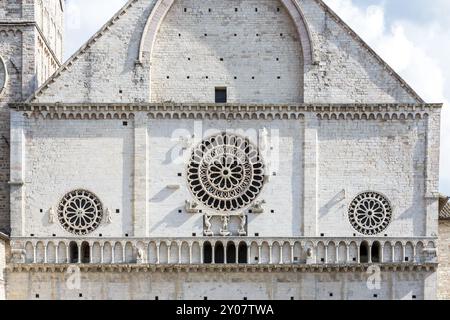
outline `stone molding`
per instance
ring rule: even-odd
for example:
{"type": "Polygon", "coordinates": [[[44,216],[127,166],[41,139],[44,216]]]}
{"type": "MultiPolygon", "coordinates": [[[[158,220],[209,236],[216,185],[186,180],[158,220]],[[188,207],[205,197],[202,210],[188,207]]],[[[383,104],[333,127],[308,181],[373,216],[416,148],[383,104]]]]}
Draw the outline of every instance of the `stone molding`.
{"type": "MultiPolygon", "coordinates": [[[[41,272],[45,273],[66,272],[69,267],[79,267],[82,272],[121,272],[125,273],[152,272],[174,273],[191,272],[224,272],[229,273],[246,272],[257,273],[293,272],[328,273],[332,272],[347,273],[353,273],[357,272],[366,273],[373,264],[344,265],[340,264],[304,265],[248,265],[244,264],[224,265],[205,264],[191,265],[167,265],[145,264],[136,265],[130,264],[108,264],[106,265],[96,264],[7,264],[6,269],[9,272],[41,272]]],[[[381,271],[404,272],[435,272],[437,268],[438,264],[434,263],[426,263],[422,264],[410,263],[395,263],[391,264],[374,264],[379,266],[381,271]]]]}
{"type": "Polygon", "coordinates": [[[425,119],[429,117],[429,113],[442,108],[442,104],[309,104],[287,105],[258,105],[236,104],[118,104],[111,103],[103,104],[41,104],[17,103],[9,105],[13,109],[22,113],[28,118],[83,120],[91,119],[95,120],[110,119],[134,119],[135,113],[146,112],[150,119],[259,119],[268,119],[293,120],[304,119],[305,113],[316,113],[319,120],[414,120],[425,119]]]}

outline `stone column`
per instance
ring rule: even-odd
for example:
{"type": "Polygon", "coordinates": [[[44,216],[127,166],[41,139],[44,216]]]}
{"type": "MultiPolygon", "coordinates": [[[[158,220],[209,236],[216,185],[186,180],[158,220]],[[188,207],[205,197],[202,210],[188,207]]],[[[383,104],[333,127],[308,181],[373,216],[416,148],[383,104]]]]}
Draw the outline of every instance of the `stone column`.
{"type": "Polygon", "coordinates": [[[303,199],[303,235],[306,237],[316,237],[318,234],[318,161],[319,154],[318,149],[318,120],[316,115],[311,112],[305,113],[304,150],[304,185],[303,189],[304,194],[303,199]]]}
{"type": "Polygon", "coordinates": [[[25,123],[24,118],[19,112],[12,110],[11,113],[11,125],[10,148],[10,203],[11,237],[22,237],[26,236],[25,223],[25,142],[26,144],[24,127],[25,123]]]}
{"type": "Polygon", "coordinates": [[[133,204],[133,228],[135,237],[148,237],[148,227],[149,222],[148,211],[148,135],[147,126],[148,124],[146,112],[138,112],[135,114],[134,125],[134,181],[133,204]]]}

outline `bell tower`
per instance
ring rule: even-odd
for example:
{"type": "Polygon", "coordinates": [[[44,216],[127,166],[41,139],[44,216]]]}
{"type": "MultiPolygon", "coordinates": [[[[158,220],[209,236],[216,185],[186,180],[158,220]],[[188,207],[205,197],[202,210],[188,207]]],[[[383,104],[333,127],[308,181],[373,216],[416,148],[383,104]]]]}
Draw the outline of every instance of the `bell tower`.
{"type": "Polygon", "coordinates": [[[64,15],[64,0],[0,0],[0,7],[0,232],[10,234],[10,198],[9,194],[10,148],[10,114],[8,104],[25,100],[41,85],[48,79],[61,64],[63,55],[64,15]]]}

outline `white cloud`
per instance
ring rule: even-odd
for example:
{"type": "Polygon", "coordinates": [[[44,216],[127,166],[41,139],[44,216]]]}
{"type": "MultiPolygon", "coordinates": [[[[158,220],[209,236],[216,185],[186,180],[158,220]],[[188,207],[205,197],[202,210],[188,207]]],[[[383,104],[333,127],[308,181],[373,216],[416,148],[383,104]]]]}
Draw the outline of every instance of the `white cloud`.
{"type": "MultiPolygon", "coordinates": [[[[446,58],[450,55],[450,34],[444,9],[441,14],[442,20],[435,20],[420,24],[410,20],[395,20],[388,25],[385,21],[385,13],[382,0],[379,5],[372,5],[364,9],[359,8],[350,0],[326,0],[327,4],[347,23],[392,67],[428,102],[441,102],[445,104],[442,115],[441,154],[441,191],[450,195],[450,167],[447,163],[450,158],[450,110],[448,110],[450,98],[450,59],[446,58]]],[[[448,6],[448,1],[441,6],[448,6]]],[[[429,5],[423,2],[424,7],[429,5]]]]}
{"type": "Polygon", "coordinates": [[[68,58],[97,31],[126,3],[126,0],[66,0],[66,6],[65,25],[66,29],[65,46],[65,57],[68,58]]]}

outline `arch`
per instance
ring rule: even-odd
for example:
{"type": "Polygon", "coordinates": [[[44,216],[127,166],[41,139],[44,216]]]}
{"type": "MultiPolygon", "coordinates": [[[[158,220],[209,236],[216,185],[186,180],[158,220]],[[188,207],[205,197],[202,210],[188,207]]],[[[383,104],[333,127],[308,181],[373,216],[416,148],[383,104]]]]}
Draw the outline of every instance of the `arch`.
{"type": "Polygon", "coordinates": [[[113,256],[113,252],[112,245],[108,242],[106,242],[103,247],[103,263],[112,263],[113,256]]]}
{"type": "Polygon", "coordinates": [[[191,263],[194,264],[200,264],[201,262],[201,251],[200,246],[198,242],[194,242],[192,245],[192,258],[191,263]]]}
{"type": "Polygon", "coordinates": [[[290,264],[291,262],[291,247],[289,242],[285,242],[283,245],[283,263],[286,264],[290,264]]]}
{"type": "Polygon", "coordinates": [[[241,264],[247,264],[248,262],[248,247],[246,243],[245,242],[241,242],[239,245],[238,252],[238,263],[241,264]]]}
{"type": "MultiPolygon", "coordinates": [[[[150,41],[149,52],[149,57],[151,57],[153,49],[159,29],[166,16],[176,0],[158,0],[151,12],[144,28],[140,41],[139,50],[137,59],[140,64],[144,64],[144,55],[146,43],[150,41]]],[[[304,15],[296,0],[279,0],[281,4],[285,7],[293,22],[297,31],[303,53],[303,61],[305,66],[312,65],[314,61],[314,53],[312,40],[310,31],[304,15]]]]}
{"type": "Polygon", "coordinates": [[[65,243],[64,242],[60,242],[57,249],[58,251],[58,259],[57,263],[66,263],[68,262],[67,257],[67,248],[65,243]]]}
{"type": "Polygon", "coordinates": [[[404,262],[414,262],[414,247],[412,243],[410,242],[408,242],[405,247],[405,253],[404,262]]]}
{"type": "Polygon", "coordinates": [[[379,242],[377,241],[373,243],[371,249],[371,261],[374,263],[381,263],[381,257],[382,253],[381,250],[381,246],[379,242]]]}
{"type": "Polygon", "coordinates": [[[356,243],[355,242],[351,242],[349,248],[349,262],[352,263],[357,263],[358,251],[358,247],[356,243]]]}
{"type": "Polygon", "coordinates": [[[178,264],[178,255],[179,257],[178,245],[176,242],[172,242],[170,245],[170,255],[168,263],[171,264],[178,264]]]}
{"type": "Polygon", "coordinates": [[[224,249],[223,243],[219,241],[215,244],[214,253],[214,263],[218,264],[222,264],[225,262],[224,249]]]}
{"type": "Polygon", "coordinates": [[[25,248],[25,262],[28,263],[34,263],[34,247],[32,243],[31,242],[27,242],[25,248]]]}
{"type": "Polygon", "coordinates": [[[272,245],[272,263],[275,264],[279,264],[281,263],[280,258],[280,253],[281,251],[280,246],[278,242],[274,242],[272,245]]]}
{"type": "Polygon", "coordinates": [[[300,263],[301,261],[302,252],[301,243],[297,241],[294,245],[294,252],[293,260],[294,258],[294,263],[300,263]]]}
{"type": "Polygon", "coordinates": [[[325,246],[323,242],[319,242],[317,246],[317,263],[326,263],[325,258],[325,246]]]}
{"type": "Polygon", "coordinates": [[[249,259],[250,263],[254,264],[258,264],[259,262],[259,247],[257,243],[256,242],[252,242],[250,249],[250,255],[249,259]]]}
{"type": "Polygon", "coordinates": [[[56,247],[53,242],[49,242],[47,245],[47,263],[51,264],[55,264],[57,262],[56,259],[56,247]]]}
{"type": "Polygon", "coordinates": [[[168,250],[168,246],[165,242],[161,242],[159,248],[159,263],[162,264],[167,264],[169,261],[168,250]]]}
{"type": "Polygon", "coordinates": [[[369,253],[370,255],[369,248],[369,244],[365,241],[361,243],[359,250],[360,263],[369,263],[369,253]]]}
{"type": "Polygon", "coordinates": [[[0,87],[0,97],[1,97],[7,86],[9,80],[9,76],[7,66],[5,61],[0,55],[0,69],[3,69],[4,71],[3,79],[0,78],[0,87]]]}
{"type": "Polygon", "coordinates": [[[136,262],[134,256],[134,249],[132,243],[128,242],[127,242],[125,246],[125,260],[124,262],[128,263],[132,263],[136,262]]]}
{"type": "Polygon", "coordinates": [[[383,259],[385,263],[393,262],[393,248],[390,242],[386,242],[384,245],[383,255],[383,259]]]}
{"type": "Polygon", "coordinates": [[[44,263],[45,255],[45,248],[43,243],[42,242],[38,242],[36,246],[36,259],[35,263],[44,263]]]}
{"type": "Polygon", "coordinates": [[[346,242],[341,241],[338,246],[338,263],[347,263],[347,251],[348,249],[346,244],[344,243],[346,242]]]}
{"type": "Polygon", "coordinates": [[[121,243],[119,242],[117,242],[114,247],[114,263],[122,263],[124,262],[123,258],[123,247],[121,243]]]}
{"type": "Polygon", "coordinates": [[[398,262],[396,263],[403,262],[403,246],[401,242],[397,242],[395,245],[394,250],[394,261],[392,262],[398,262]]]}
{"type": "Polygon", "coordinates": [[[180,262],[183,264],[189,264],[190,262],[190,251],[189,246],[187,242],[183,242],[181,246],[181,253],[180,262]]]}
{"type": "Polygon", "coordinates": [[[91,260],[92,263],[96,263],[97,264],[101,262],[101,248],[99,243],[97,242],[95,243],[94,243],[92,247],[91,260]]]}
{"type": "Polygon", "coordinates": [[[212,246],[210,242],[205,242],[203,246],[203,260],[205,264],[209,264],[213,263],[212,258],[212,246]]]}
{"type": "Polygon", "coordinates": [[[336,251],[336,246],[334,242],[329,242],[327,248],[327,263],[332,264],[333,264],[337,263],[336,251]]]}
{"type": "Polygon", "coordinates": [[[152,264],[156,264],[157,262],[157,247],[155,242],[151,242],[148,247],[148,263],[152,264]]]}
{"type": "Polygon", "coordinates": [[[228,242],[227,246],[226,255],[226,259],[227,263],[233,264],[237,263],[236,250],[236,245],[232,242],[228,242]]]}
{"type": "Polygon", "coordinates": [[[76,242],[72,241],[69,245],[69,262],[72,263],[78,263],[79,261],[79,256],[78,245],[76,242]]]}
{"type": "Polygon", "coordinates": [[[262,245],[260,261],[263,264],[268,264],[270,260],[269,254],[270,256],[270,251],[269,246],[267,242],[263,242],[262,245]]]}
{"type": "Polygon", "coordinates": [[[88,242],[83,242],[81,246],[81,263],[85,264],[90,263],[91,259],[91,257],[90,246],[88,242]]]}

